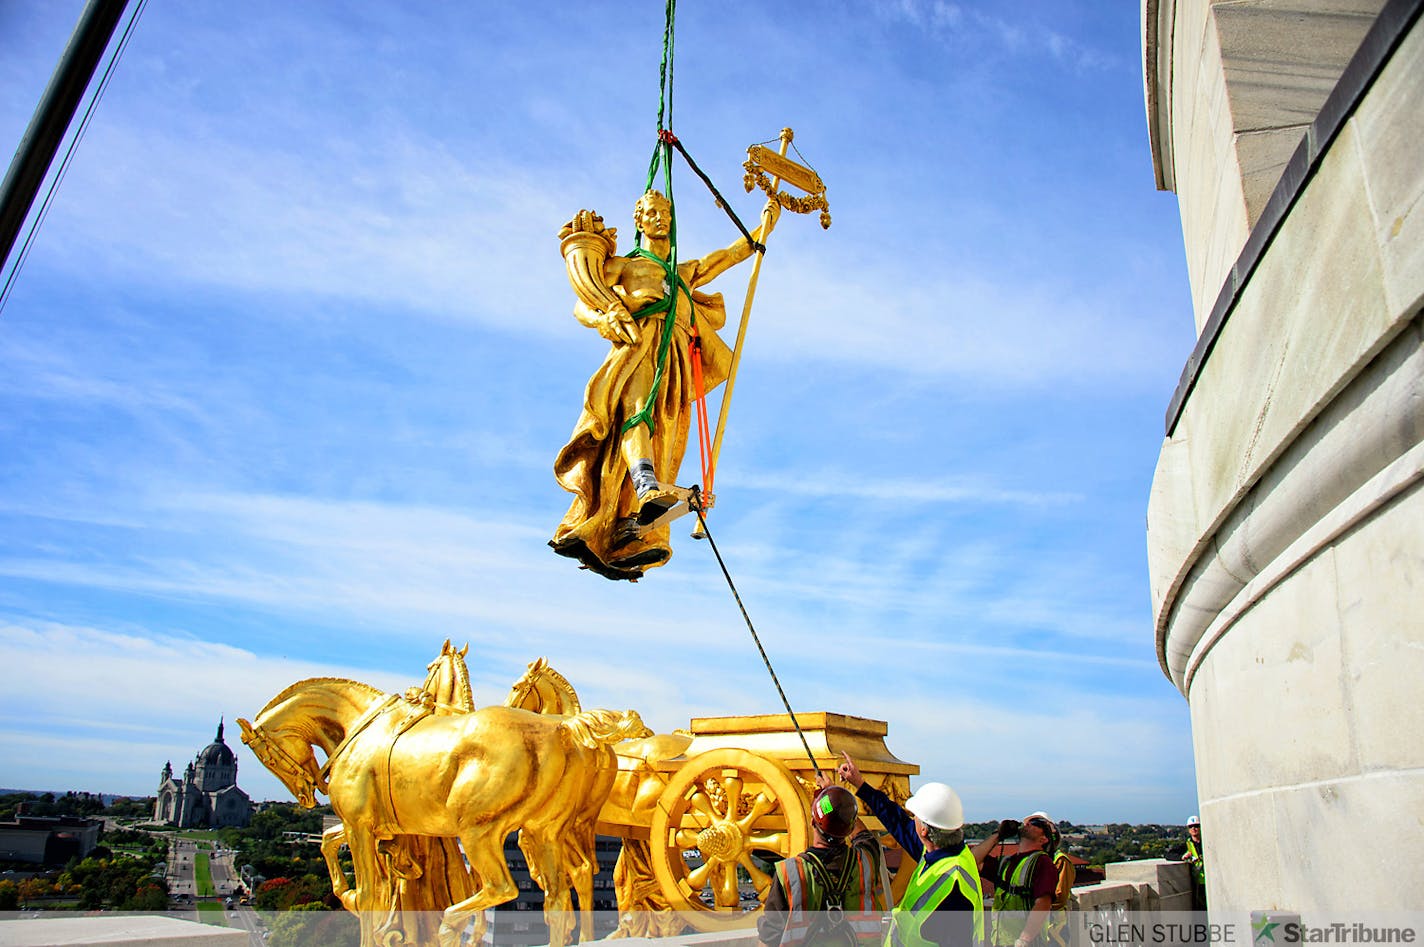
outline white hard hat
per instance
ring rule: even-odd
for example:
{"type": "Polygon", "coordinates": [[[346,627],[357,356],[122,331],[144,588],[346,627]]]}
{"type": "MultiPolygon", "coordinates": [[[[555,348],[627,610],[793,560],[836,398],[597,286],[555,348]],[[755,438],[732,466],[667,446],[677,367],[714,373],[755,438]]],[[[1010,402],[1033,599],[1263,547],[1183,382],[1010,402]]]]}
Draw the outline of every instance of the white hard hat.
{"type": "Polygon", "coordinates": [[[963,825],[963,807],[960,799],[951,787],[943,783],[932,782],[924,785],[905,802],[905,809],[929,826],[945,830],[960,829],[963,825]]]}
{"type": "Polygon", "coordinates": [[[1186,826],[1200,825],[1200,819],[1197,815],[1194,815],[1188,818],[1186,826]]]}

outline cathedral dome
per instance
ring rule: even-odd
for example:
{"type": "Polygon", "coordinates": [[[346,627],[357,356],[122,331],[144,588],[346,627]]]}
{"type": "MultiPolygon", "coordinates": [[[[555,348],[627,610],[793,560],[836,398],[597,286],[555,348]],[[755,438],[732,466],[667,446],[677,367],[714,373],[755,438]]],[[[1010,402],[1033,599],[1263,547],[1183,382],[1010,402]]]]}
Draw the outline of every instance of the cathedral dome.
{"type": "Polygon", "coordinates": [[[225,743],[223,737],[223,724],[220,720],[215,740],[197,754],[196,763],[201,766],[231,766],[235,764],[235,754],[225,743]]]}

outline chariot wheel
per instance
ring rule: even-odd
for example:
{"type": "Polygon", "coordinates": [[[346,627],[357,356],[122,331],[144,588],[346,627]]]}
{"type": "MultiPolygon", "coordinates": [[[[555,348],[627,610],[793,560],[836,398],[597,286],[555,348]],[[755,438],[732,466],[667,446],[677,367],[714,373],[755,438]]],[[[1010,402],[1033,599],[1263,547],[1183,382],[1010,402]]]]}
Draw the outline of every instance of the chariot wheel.
{"type": "Polygon", "coordinates": [[[691,925],[704,932],[745,926],[761,911],[773,879],[765,865],[806,850],[809,843],[809,795],[787,767],[779,761],[736,748],[722,748],[699,754],[674,771],[661,795],[650,824],[650,850],[655,876],[668,903],[691,925]]]}

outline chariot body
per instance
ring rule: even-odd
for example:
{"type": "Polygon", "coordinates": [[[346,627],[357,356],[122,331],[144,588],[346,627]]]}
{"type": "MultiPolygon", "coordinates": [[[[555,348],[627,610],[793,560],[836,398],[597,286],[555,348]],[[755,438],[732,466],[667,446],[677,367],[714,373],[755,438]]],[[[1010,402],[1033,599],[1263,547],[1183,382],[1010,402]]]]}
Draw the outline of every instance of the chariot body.
{"type": "MultiPolygon", "coordinates": [[[[871,783],[899,802],[909,796],[909,777],[920,769],[893,756],[885,745],[885,722],[827,712],[796,714],[804,744],[788,714],[694,718],[687,730],[616,744],[619,772],[597,822],[597,832],[624,840],[617,880],[620,910],[649,911],[652,918],[669,909],[678,920],[706,931],[747,925],[749,913],[759,911],[769,889],[773,862],[805,850],[810,844],[810,801],[815,791],[815,766],[832,773],[846,751],[871,783]]],[[[892,883],[899,894],[913,865],[901,865],[906,871],[892,883]]],[[[875,817],[863,812],[864,823],[876,832],[884,829],[875,817]]]]}

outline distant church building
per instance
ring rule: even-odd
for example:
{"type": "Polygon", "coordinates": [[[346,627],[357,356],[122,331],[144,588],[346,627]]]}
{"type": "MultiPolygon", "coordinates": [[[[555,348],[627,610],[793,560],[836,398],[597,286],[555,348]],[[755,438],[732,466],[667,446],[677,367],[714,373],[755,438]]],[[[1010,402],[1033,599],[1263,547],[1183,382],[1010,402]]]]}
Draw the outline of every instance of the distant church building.
{"type": "Polygon", "coordinates": [[[246,827],[253,811],[250,797],[236,785],[237,765],[235,754],[223,741],[223,724],[220,720],[214,742],[203,749],[187,767],[183,779],[174,779],[171,761],[163,767],[154,810],[154,821],[184,828],[199,828],[246,827]]]}

